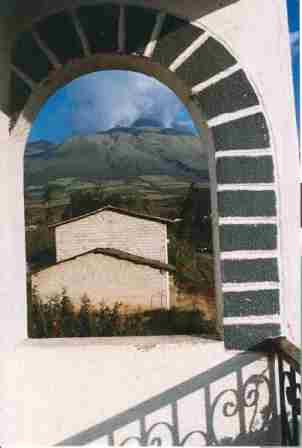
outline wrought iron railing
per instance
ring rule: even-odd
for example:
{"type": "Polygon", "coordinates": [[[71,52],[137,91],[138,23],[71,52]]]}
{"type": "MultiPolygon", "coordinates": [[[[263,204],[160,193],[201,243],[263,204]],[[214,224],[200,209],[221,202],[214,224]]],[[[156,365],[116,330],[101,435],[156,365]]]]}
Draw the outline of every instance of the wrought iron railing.
{"type": "Polygon", "coordinates": [[[282,446],[300,446],[299,440],[300,438],[301,398],[301,354],[300,350],[285,338],[279,338],[273,342],[274,348],[277,355],[279,375],[279,383],[280,403],[281,419],[282,441],[282,446]]]}

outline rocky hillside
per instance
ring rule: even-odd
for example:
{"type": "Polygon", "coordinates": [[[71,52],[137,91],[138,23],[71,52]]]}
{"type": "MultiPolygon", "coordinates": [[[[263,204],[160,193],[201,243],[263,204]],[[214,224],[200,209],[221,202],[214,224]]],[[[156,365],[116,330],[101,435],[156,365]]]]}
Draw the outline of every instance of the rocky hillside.
{"type": "Polygon", "coordinates": [[[103,179],[120,179],[148,175],[188,176],[195,180],[207,180],[207,163],[205,155],[205,150],[202,146],[198,137],[172,129],[142,128],[117,128],[109,131],[83,136],[75,136],[68,139],[61,145],[55,145],[46,141],[40,141],[28,144],[25,155],[25,185],[44,185],[48,182],[57,178],[72,177],[90,180],[103,179]]]}

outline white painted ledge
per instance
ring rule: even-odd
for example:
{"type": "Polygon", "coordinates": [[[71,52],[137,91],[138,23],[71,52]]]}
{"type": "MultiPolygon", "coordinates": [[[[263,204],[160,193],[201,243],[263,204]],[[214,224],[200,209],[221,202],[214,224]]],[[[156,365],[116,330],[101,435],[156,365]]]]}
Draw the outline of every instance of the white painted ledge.
{"type": "Polygon", "coordinates": [[[120,337],[91,337],[49,338],[29,338],[21,342],[18,346],[18,348],[57,348],[62,347],[62,348],[86,346],[118,347],[116,348],[130,346],[140,349],[150,349],[158,346],[179,345],[214,344],[224,344],[223,340],[215,339],[215,336],[210,335],[209,337],[205,336],[173,335],[169,336],[142,336],[120,337]]]}

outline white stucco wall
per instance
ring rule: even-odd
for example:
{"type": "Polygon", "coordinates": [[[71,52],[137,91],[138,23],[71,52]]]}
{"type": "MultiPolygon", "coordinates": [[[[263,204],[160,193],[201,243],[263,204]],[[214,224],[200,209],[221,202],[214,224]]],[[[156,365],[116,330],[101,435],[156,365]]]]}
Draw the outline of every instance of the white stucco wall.
{"type": "Polygon", "coordinates": [[[1,306],[0,313],[1,318],[0,333],[0,352],[4,353],[15,346],[16,341],[26,338],[26,277],[25,254],[25,236],[23,186],[23,172],[22,147],[17,140],[13,143],[9,138],[8,129],[8,120],[6,116],[0,112],[0,175],[1,183],[0,194],[1,208],[0,231],[0,302],[1,306]]]}
{"type": "Polygon", "coordinates": [[[91,253],[53,266],[43,270],[32,276],[32,286],[36,288],[38,295],[44,301],[56,294],[60,294],[64,288],[75,305],[80,305],[82,296],[87,295],[93,304],[104,303],[111,306],[118,302],[135,307],[139,306],[147,308],[169,307],[168,299],[169,293],[167,286],[167,272],[144,265],[134,263],[101,254],[95,254],[91,253]]]}
{"type": "Polygon", "coordinates": [[[153,259],[167,263],[167,229],[165,224],[133,217],[109,211],[105,211],[56,227],[55,231],[56,239],[56,246],[57,262],[96,248],[112,248],[131,253],[131,254],[153,259]]]}
{"type": "MultiPolygon", "coordinates": [[[[210,394],[213,401],[221,384],[222,390],[232,388],[236,374],[226,362],[237,355],[223,348],[223,343],[154,347],[151,351],[146,345],[126,347],[121,345],[103,347],[91,341],[65,344],[54,341],[18,344],[26,335],[24,228],[23,207],[23,164],[24,136],[9,138],[7,116],[0,114],[0,141],[1,147],[0,170],[1,187],[0,192],[2,218],[0,222],[1,268],[0,296],[1,306],[0,342],[1,346],[0,375],[0,443],[52,444],[121,413],[177,385],[201,375],[202,385],[211,383],[210,394]]],[[[228,7],[200,18],[201,23],[222,38],[234,51],[261,94],[271,125],[274,142],[274,153],[279,171],[280,223],[282,244],[279,248],[282,260],[282,272],[285,328],[290,324],[294,333],[288,335],[297,343],[300,334],[299,313],[301,292],[300,288],[299,201],[298,145],[294,118],[294,106],[290,64],[290,52],[284,0],[241,0],[228,7]]],[[[182,435],[207,422],[201,404],[207,388],[202,391],[190,394],[183,400],[179,418],[179,429],[182,435]]],[[[204,3],[195,1],[149,0],[147,5],[171,9],[196,19],[204,3]],[[190,5],[195,13],[190,13],[190,5]]],[[[220,438],[238,434],[238,413],[236,419],[226,418],[216,420],[220,438]]],[[[8,52],[1,46],[1,88],[1,105],[9,90],[5,77],[9,61],[8,52]]],[[[243,376],[247,378],[249,374],[266,372],[267,364],[264,359],[252,363],[243,376]]],[[[256,445],[272,444],[272,434],[264,434],[262,442],[256,445]]],[[[138,425],[134,421],[134,426],[123,429],[127,435],[136,433],[138,425]]],[[[0,43],[8,38],[1,26],[0,43]]],[[[258,355],[249,353],[241,355],[250,359],[258,355]]],[[[245,408],[250,423],[252,409],[245,408]]],[[[161,412],[170,414],[171,410],[168,405],[161,412]]],[[[239,358],[234,358],[231,363],[235,369],[239,358]]],[[[278,435],[279,426],[274,425],[274,435],[278,435]]],[[[264,395],[262,405],[268,403],[264,395]]],[[[152,421],[152,414],[146,425],[152,421]]]]}
{"type": "MultiPolygon", "coordinates": [[[[3,364],[3,383],[5,396],[17,410],[14,423],[17,445],[53,445],[95,426],[84,438],[85,443],[75,439],[71,445],[93,443],[97,446],[109,444],[109,437],[112,432],[116,446],[129,437],[140,437],[143,423],[147,432],[152,425],[161,422],[171,424],[178,419],[178,424],[173,425],[174,434],[178,432],[181,441],[192,431],[202,431],[209,434],[212,426],[219,442],[225,438],[236,439],[241,432],[241,446],[247,445],[246,440],[256,446],[271,445],[280,439],[279,424],[275,422],[271,431],[257,433],[262,421],[261,411],[269,403],[269,395],[274,402],[274,379],[268,379],[269,389],[264,378],[269,378],[271,374],[267,359],[263,354],[226,351],[222,342],[208,341],[192,338],[127,338],[91,339],[33,341],[22,344],[3,364]],[[241,387],[247,386],[246,391],[254,390],[256,385],[252,379],[253,374],[258,380],[259,399],[256,406],[244,406],[241,387]],[[223,407],[228,402],[226,413],[235,413],[232,417],[223,414],[223,407]],[[248,439],[244,439],[244,432],[249,433],[248,439]],[[238,413],[233,406],[238,406],[238,413]]],[[[173,440],[167,426],[159,425],[152,430],[148,437],[148,444],[156,436],[161,438],[164,445],[173,445],[173,440]]],[[[204,436],[200,433],[191,436],[186,444],[198,446],[206,445],[204,436]]],[[[273,419],[277,416],[273,405],[273,419]]]]}

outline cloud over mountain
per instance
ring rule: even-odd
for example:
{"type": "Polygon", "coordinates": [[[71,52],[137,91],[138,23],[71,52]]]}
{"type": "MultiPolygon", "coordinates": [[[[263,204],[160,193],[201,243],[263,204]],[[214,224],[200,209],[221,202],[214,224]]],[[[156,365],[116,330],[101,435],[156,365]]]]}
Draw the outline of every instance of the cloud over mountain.
{"type": "Polygon", "coordinates": [[[194,127],[188,112],[177,96],[163,84],[151,77],[133,72],[116,70],[114,71],[103,71],[84,76],[67,85],[53,97],[49,99],[46,109],[38,118],[34,126],[30,141],[34,141],[35,137],[60,142],[72,135],[82,135],[107,130],[119,126],[130,127],[139,120],[153,120],[162,128],[176,127],[179,120],[192,132],[194,127]],[[50,138],[52,133],[55,138],[50,138]]]}

